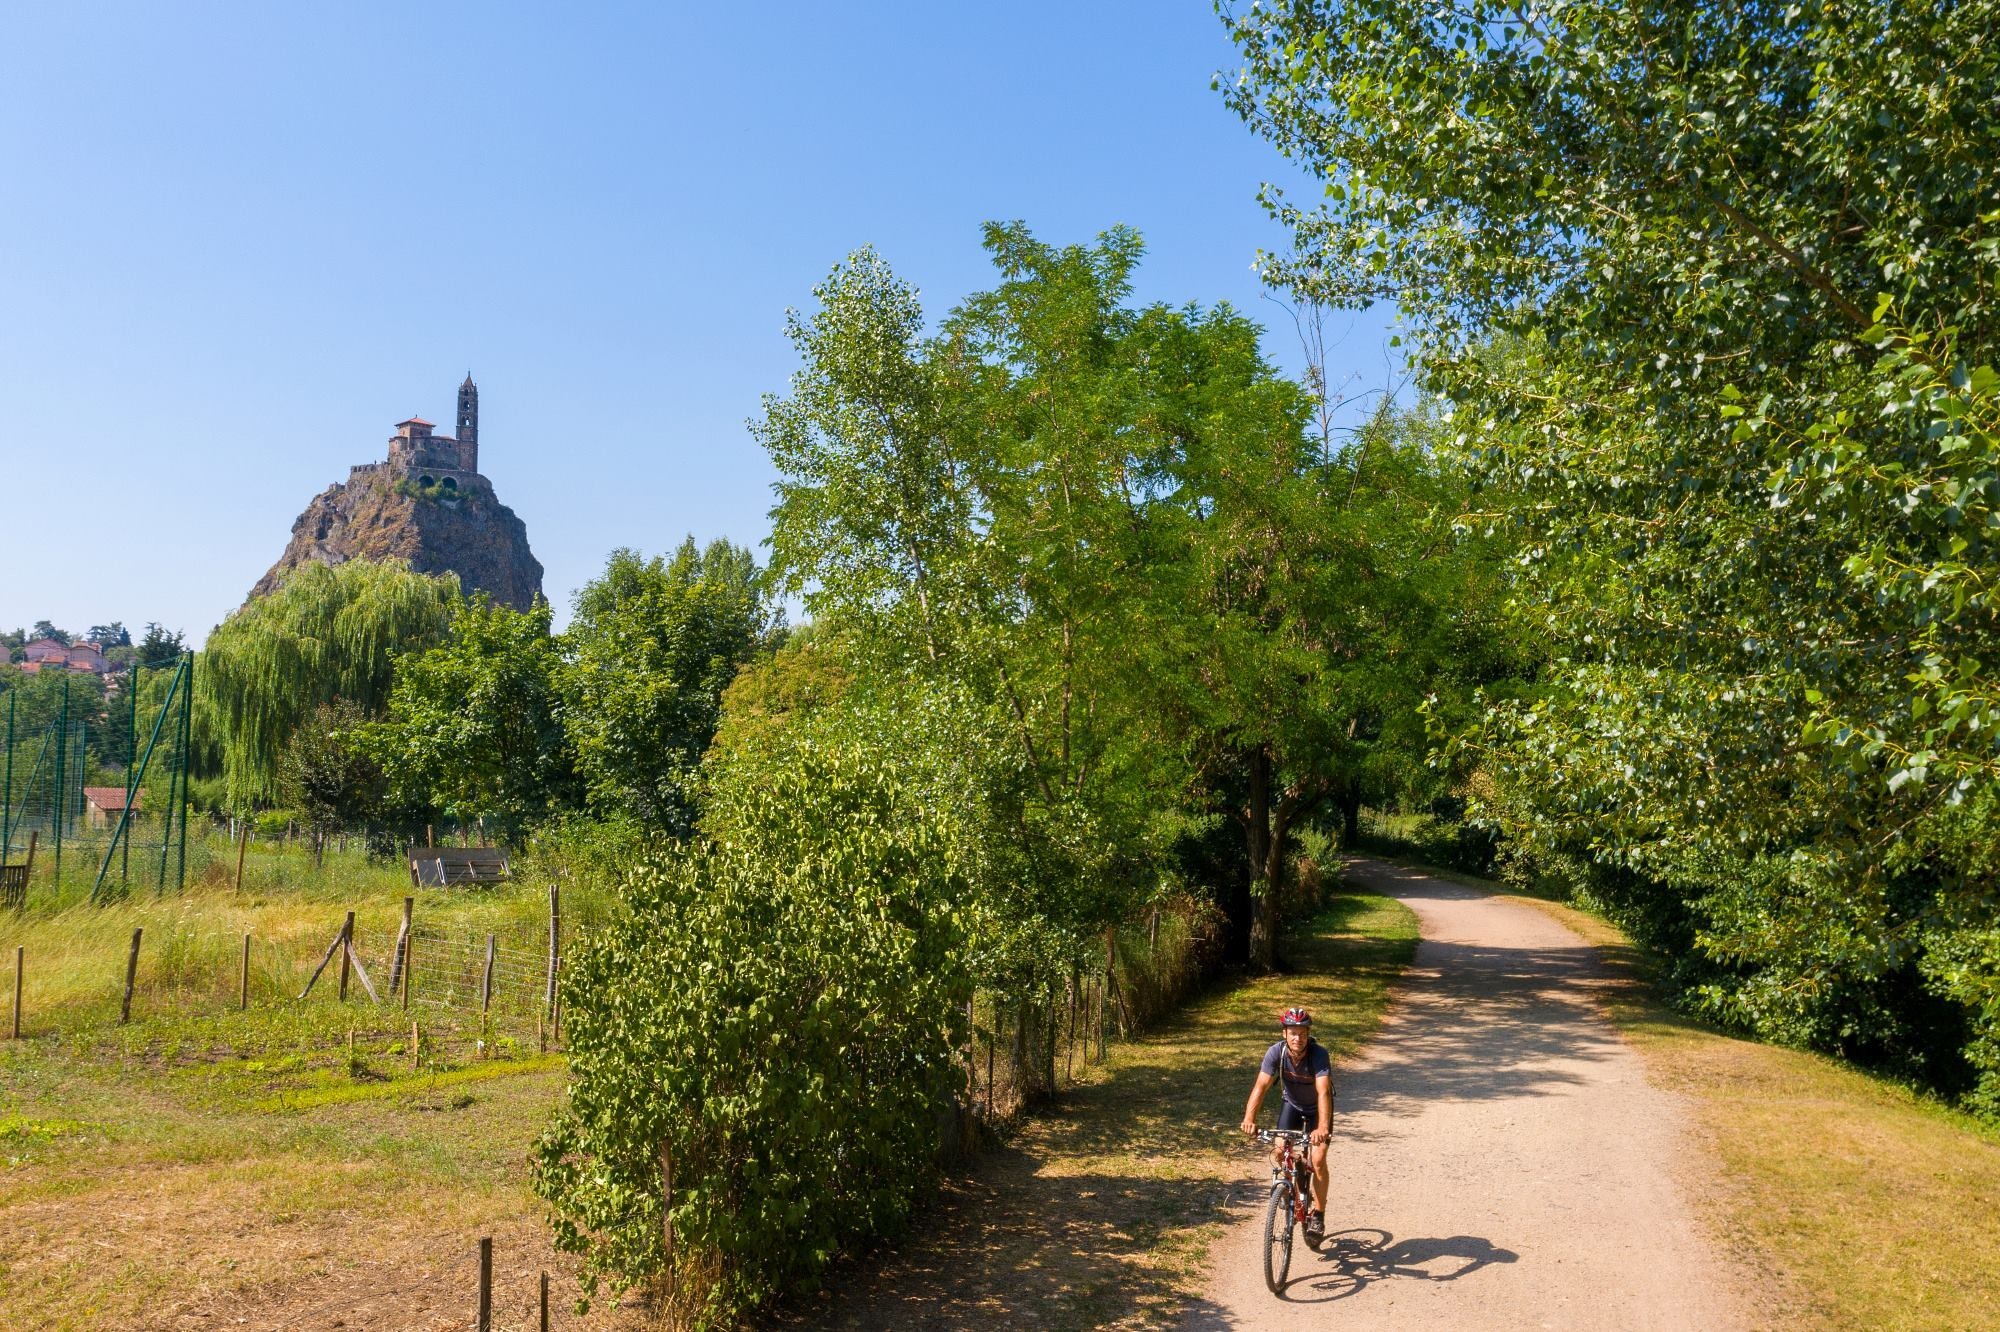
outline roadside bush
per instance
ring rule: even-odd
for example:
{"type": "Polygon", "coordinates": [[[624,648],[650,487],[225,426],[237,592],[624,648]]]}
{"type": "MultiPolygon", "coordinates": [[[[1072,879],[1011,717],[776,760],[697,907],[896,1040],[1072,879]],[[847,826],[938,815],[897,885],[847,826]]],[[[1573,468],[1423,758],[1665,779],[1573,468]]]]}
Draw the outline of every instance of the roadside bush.
{"type": "Polygon", "coordinates": [[[1433,812],[1416,815],[1384,816],[1374,811],[1364,811],[1361,834],[1356,843],[1357,849],[1375,848],[1436,866],[1488,877],[1497,871],[1498,842],[1494,833],[1483,826],[1433,812]]]}
{"type": "Polygon", "coordinates": [[[828,1262],[860,1239],[896,1230],[934,1167],[940,1118],[953,1102],[967,996],[962,908],[979,868],[963,837],[963,810],[979,808],[935,747],[894,750],[800,733],[719,780],[706,838],[698,847],[658,854],[624,880],[628,912],[583,946],[567,974],[572,1093],[536,1149],[536,1190],[555,1207],[558,1247],[584,1255],[587,1277],[619,1285],[666,1275],[677,1306],[700,1327],[736,1321],[780,1289],[811,1288],[828,1262]],[[669,1212],[676,1246],[669,1264],[662,1237],[669,1212]],[[672,1205],[664,1201],[665,1164],[672,1161],[672,1205]]]}

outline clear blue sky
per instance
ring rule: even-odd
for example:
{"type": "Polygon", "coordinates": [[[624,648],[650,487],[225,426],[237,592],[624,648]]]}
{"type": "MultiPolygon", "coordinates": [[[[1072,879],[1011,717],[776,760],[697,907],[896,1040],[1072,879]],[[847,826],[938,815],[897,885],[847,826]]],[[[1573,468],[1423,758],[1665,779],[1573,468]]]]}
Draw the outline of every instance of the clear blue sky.
{"type": "MultiPolygon", "coordinates": [[[[665,550],[689,533],[755,544],[767,535],[772,473],[742,424],[795,367],[781,320],[842,255],[867,242],[921,287],[933,318],[991,278],[977,234],[983,219],[1024,218],[1046,240],[1076,242],[1123,221],[1148,238],[1140,298],[1238,304],[1270,327],[1269,352],[1290,368],[1302,359],[1285,311],[1261,299],[1251,260],[1283,240],[1254,201],[1258,183],[1288,168],[1228,112],[1208,85],[1233,55],[1206,3],[599,5],[93,3],[9,4],[0,49],[0,508],[0,625],[162,621],[199,641],[277,557],[306,501],[357,463],[382,457],[393,423],[414,412],[448,424],[457,383],[470,367],[482,389],[482,468],[526,524],[559,614],[616,545],[665,550]]],[[[1380,387],[1392,373],[1383,319],[1346,320],[1332,373],[1380,387]]]]}

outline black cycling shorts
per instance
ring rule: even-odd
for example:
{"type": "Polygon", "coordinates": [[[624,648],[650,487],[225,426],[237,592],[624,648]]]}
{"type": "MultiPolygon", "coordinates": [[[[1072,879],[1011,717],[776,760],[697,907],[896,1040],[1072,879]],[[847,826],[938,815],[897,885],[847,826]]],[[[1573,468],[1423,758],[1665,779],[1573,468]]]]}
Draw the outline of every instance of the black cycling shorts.
{"type": "Polygon", "coordinates": [[[1317,1129],[1317,1111],[1303,1111],[1289,1102],[1281,1102],[1278,1126],[1280,1130],[1294,1130],[1303,1129],[1309,1132],[1317,1129]]]}

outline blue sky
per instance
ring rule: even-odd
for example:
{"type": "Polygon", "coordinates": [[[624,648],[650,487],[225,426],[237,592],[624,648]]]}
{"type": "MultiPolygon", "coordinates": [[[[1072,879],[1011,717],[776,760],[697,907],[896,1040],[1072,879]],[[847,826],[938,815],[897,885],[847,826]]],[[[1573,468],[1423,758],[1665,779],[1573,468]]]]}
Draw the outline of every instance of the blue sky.
{"type": "MultiPolygon", "coordinates": [[[[1286,312],[1260,297],[1254,252],[1284,243],[1255,201],[1257,186],[1288,168],[1225,109],[1209,80],[1233,55],[1206,3],[615,5],[48,3],[7,5],[0,57],[0,460],[0,624],[162,621],[199,641],[278,556],[304,503],[356,463],[382,458],[393,423],[414,412],[446,424],[468,367],[482,387],[481,466],[526,525],[559,614],[616,545],[657,552],[689,535],[757,543],[767,534],[772,473],[742,424],[795,367],[782,319],[845,252],[871,242],[922,292],[933,318],[991,279],[977,231],[986,218],[1022,218],[1049,241],[1082,241],[1121,221],[1147,236],[1140,299],[1234,303],[1270,327],[1269,353],[1294,370],[1302,359],[1286,312]]],[[[1331,371],[1360,389],[1385,385],[1395,366],[1382,317],[1344,317],[1331,371]]]]}

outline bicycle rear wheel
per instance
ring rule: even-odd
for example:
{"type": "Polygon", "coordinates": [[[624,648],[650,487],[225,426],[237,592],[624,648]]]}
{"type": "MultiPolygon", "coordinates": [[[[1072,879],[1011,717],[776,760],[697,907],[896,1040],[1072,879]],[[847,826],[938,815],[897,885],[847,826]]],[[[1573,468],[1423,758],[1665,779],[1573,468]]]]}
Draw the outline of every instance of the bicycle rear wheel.
{"type": "Polygon", "coordinates": [[[1295,1219],[1288,1188],[1282,1183],[1273,1183],[1267,1205],[1264,1232],[1264,1273],[1268,1288],[1275,1294],[1280,1294],[1288,1273],[1291,1257],[1295,1219]]]}

